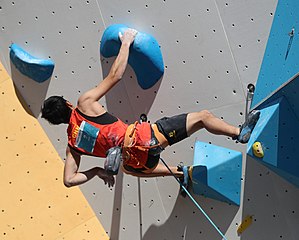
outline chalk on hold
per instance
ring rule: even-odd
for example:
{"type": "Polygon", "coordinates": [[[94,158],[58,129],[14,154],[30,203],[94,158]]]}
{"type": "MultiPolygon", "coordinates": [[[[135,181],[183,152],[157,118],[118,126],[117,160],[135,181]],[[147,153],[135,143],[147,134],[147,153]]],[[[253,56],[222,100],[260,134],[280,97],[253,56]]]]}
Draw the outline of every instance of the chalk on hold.
{"type": "MultiPolygon", "coordinates": [[[[150,88],[163,76],[164,72],[164,65],[161,51],[158,43],[154,37],[146,33],[138,32],[132,45],[130,50],[130,54],[128,62],[133,69],[137,77],[137,81],[141,88],[146,89],[150,88]]],[[[108,27],[104,32],[101,40],[100,53],[106,58],[114,56],[118,54],[121,44],[119,37],[119,32],[123,33],[128,27],[122,24],[115,24],[108,27]]]]}
{"type": "Polygon", "coordinates": [[[33,56],[32,56],[16,44],[12,44],[10,47],[10,57],[11,61],[20,72],[26,76],[39,83],[41,83],[45,81],[50,78],[53,72],[54,68],[54,63],[52,60],[48,59],[40,59],[33,56]]]}

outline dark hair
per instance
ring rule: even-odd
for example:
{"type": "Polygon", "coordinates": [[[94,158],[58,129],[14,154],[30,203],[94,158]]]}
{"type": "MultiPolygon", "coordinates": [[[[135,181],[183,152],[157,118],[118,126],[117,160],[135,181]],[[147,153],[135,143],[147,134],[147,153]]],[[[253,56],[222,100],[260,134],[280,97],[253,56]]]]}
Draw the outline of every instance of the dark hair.
{"type": "Polygon", "coordinates": [[[63,123],[69,123],[70,117],[72,110],[68,105],[67,107],[67,102],[63,97],[59,96],[52,96],[50,97],[44,101],[43,106],[41,112],[42,112],[42,116],[41,117],[45,119],[52,124],[57,125],[63,123]]]}

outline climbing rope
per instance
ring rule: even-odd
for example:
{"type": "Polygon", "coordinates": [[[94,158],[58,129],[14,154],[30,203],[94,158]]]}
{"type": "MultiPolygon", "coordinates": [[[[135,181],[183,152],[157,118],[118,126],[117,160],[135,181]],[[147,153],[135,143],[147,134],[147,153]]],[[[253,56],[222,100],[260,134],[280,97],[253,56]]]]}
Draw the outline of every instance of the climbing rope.
{"type": "Polygon", "coordinates": [[[183,185],[168,166],[164,160],[160,157],[160,159],[165,166],[172,175],[180,185],[181,187],[186,193],[195,205],[202,213],[211,224],[214,227],[224,240],[228,240],[225,236],[219,229],[216,225],[211,219],[208,215],[196,201],[191,195],[189,192],[183,185]]]}

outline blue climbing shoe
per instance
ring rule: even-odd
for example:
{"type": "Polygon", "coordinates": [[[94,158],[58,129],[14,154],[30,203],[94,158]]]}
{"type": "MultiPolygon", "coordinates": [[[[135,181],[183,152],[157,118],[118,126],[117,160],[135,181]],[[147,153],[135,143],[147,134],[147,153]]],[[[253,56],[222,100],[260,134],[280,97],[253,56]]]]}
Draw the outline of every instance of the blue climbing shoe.
{"type": "MultiPolygon", "coordinates": [[[[178,168],[178,171],[182,171],[183,173],[183,177],[179,179],[182,185],[188,190],[188,189],[190,185],[192,173],[192,166],[184,166],[183,163],[180,163],[177,168],[178,168]]],[[[186,197],[187,194],[185,190],[181,187],[180,188],[180,195],[183,195],[181,196],[186,197]]]]}
{"type": "Polygon", "coordinates": [[[241,143],[247,143],[249,140],[252,132],[256,124],[259,119],[260,115],[260,111],[256,110],[252,110],[248,115],[247,120],[241,127],[240,130],[240,134],[236,137],[235,141],[236,140],[241,143]]]}

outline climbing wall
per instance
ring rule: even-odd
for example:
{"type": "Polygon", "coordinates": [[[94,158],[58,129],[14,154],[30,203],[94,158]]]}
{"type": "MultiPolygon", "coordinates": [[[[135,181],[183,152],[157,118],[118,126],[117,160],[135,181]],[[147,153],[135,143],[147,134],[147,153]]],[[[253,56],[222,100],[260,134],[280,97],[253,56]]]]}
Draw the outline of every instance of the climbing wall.
{"type": "MultiPolygon", "coordinates": [[[[73,0],[63,1],[54,0],[50,1],[15,0],[0,2],[0,53],[1,61],[13,80],[15,87],[21,94],[30,110],[44,129],[62,160],[65,156],[66,138],[66,126],[51,126],[39,117],[40,107],[45,98],[52,95],[62,95],[74,104],[81,93],[97,85],[108,73],[114,58],[103,58],[99,52],[101,38],[105,29],[112,24],[121,23],[152,35],[157,39],[162,51],[164,63],[164,77],[151,88],[144,91],[138,84],[134,71],[129,66],[121,82],[104,98],[99,102],[110,112],[128,123],[138,120],[141,113],[146,113],[151,123],[162,117],[185,112],[198,111],[206,108],[222,119],[235,125],[244,122],[246,90],[248,83],[257,83],[272,24],[276,16],[277,0],[253,1],[219,0],[189,1],[151,0],[109,1],[95,0],[77,1],[73,0]],[[14,42],[32,55],[42,59],[50,59],[55,62],[54,74],[48,81],[37,83],[22,75],[11,62],[9,56],[9,46],[14,42]]],[[[100,179],[96,178],[81,186],[81,190],[111,239],[221,239],[221,237],[188,198],[185,199],[178,195],[179,187],[172,177],[150,178],[138,178],[121,174],[117,175],[115,187],[108,189],[100,179]]],[[[222,136],[214,136],[204,131],[200,131],[182,142],[167,149],[161,156],[171,165],[176,165],[182,161],[187,164],[192,164],[193,160],[195,139],[243,153],[240,202],[239,206],[196,195],[195,198],[228,239],[296,239],[299,209],[295,204],[299,199],[298,189],[252,158],[246,158],[247,147],[222,136]],[[246,215],[253,215],[253,223],[240,237],[237,233],[237,229],[246,215]]],[[[103,159],[85,157],[82,161],[81,170],[99,165],[103,167],[103,159]]],[[[61,169],[57,169],[57,174],[62,174],[61,169]]]]}

